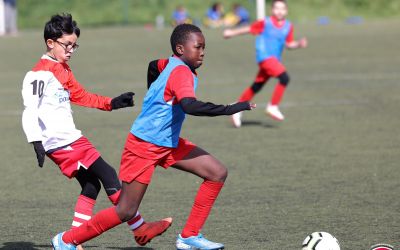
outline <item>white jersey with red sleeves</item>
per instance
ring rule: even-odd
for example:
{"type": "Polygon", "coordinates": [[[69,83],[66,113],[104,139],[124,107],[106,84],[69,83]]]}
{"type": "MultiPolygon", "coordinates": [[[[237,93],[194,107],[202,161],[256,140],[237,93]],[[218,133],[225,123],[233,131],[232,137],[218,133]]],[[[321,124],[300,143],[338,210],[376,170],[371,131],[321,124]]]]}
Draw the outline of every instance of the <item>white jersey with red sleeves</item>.
{"type": "Polygon", "coordinates": [[[41,141],[46,151],[62,147],[70,144],[78,139],[82,136],[81,131],[76,128],[72,117],[71,102],[78,105],[111,111],[111,98],[97,95],[87,92],[76,80],[71,70],[67,64],[61,63],[44,54],[34,68],[26,74],[23,83],[22,94],[24,105],[24,109],[22,117],[22,123],[28,142],[41,141]]]}

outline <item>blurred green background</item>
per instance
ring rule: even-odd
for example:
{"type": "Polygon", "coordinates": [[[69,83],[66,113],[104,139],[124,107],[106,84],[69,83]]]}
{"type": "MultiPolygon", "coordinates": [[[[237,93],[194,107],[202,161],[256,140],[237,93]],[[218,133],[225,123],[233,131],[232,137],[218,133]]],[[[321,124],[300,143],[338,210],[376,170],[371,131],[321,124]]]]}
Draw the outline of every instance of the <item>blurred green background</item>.
{"type": "MultiPolygon", "coordinates": [[[[72,13],[75,19],[79,20],[79,24],[83,26],[91,26],[114,25],[133,24],[138,25],[154,23],[156,15],[163,15],[167,23],[171,21],[171,14],[175,7],[180,4],[186,7],[193,19],[202,20],[205,13],[214,0],[167,0],[75,0],[19,0],[18,5],[19,21],[18,19],[19,28],[23,29],[30,28],[42,28],[44,22],[48,20],[49,16],[55,13],[66,12],[72,13]]],[[[307,21],[314,20],[320,16],[327,16],[335,20],[342,20],[351,16],[360,16],[368,19],[400,17],[400,0],[394,0],[295,0],[289,0],[290,18],[296,21],[307,21]]],[[[239,3],[246,7],[252,14],[254,20],[256,4],[254,0],[221,0],[220,2],[224,5],[225,11],[229,11],[233,3],[239,3]]],[[[268,5],[272,0],[267,0],[268,5]]]]}

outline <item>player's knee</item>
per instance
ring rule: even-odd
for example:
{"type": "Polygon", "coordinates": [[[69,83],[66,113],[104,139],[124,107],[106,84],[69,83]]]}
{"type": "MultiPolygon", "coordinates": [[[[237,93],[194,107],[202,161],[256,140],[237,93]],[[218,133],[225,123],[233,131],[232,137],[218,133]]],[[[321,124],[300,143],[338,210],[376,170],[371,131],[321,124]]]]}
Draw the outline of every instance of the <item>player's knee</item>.
{"type": "Polygon", "coordinates": [[[92,187],[97,194],[100,192],[101,188],[101,184],[99,180],[95,181],[97,182],[92,183],[93,187],[92,187]]]}
{"type": "Polygon", "coordinates": [[[225,182],[226,179],[228,175],[228,171],[226,167],[222,166],[215,171],[212,178],[209,178],[213,181],[220,182],[225,182]]]}
{"type": "Polygon", "coordinates": [[[222,182],[226,182],[224,181],[226,180],[228,176],[228,172],[227,168],[224,167],[221,172],[219,178],[220,176],[220,181],[222,182]]]}
{"type": "Polygon", "coordinates": [[[283,72],[285,73],[280,74],[278,77],[280,84],[287,86],[289,84],[290,78],[288,74],[286,73],[288,72],[283,72]]]}
{"type": "Polygon", "coordinates": [[[101,189],[101,185],[99,181],[97,180],[91,180],[91,181],[86,183],[82,188],[81,195],[83,195],[94,200],[96,200],[99,193],[101,189]]]}
{"type": "Polygon", "coordinates": [[[254,82],[251,87],[251,88],[254,93],[258,93],[262,88],[264,85],[265,84],[261,83],[254,82]]]}
{"type": "Polygon", "coordinates": [[[100,157],[99,158],[89,169],[90,172],[95,174],[96,177],[100,180],[104,187],[106,192],[109,196],[111,195],[121,188],[121,184],[120,183],[117,175],[116,170],[107,163],[100,157]]]}

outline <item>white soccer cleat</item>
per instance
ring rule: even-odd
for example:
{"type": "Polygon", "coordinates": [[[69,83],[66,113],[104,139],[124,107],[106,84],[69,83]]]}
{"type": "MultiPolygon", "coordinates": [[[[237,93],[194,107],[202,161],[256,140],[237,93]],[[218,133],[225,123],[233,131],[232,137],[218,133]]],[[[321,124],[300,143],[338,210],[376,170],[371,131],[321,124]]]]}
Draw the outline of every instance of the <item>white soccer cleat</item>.
{"type": "Polygon", "coordinates": [[[237,128],[241,127],[242,123],[241,119],[242,117],[242,112],[237,112],[239,113],[236,113],[231,116],[231,120],[234,127],[237,128]]]}
{"type": "Polygon", "coordinates": [[[279,109],[278,105],[273,105],[270,103],[269,102],[265,110],[266,114],[270,116],[274,119],[278,121],[282,121],[284,120],[284,116],[279,109]]]}
{"type": "Polygon", "coordinates": [[[183,238],[180,234],[177,236],[176,245],[176,249],[179,250],[220,250],[224,249],[224,244],[220,243],[213,242],[207,239],[201,234],[200,234],[196,236],[192,236],[187,238],[183,238]]]}
{"type": "Polygon", "coordinates": [[[51,242],[53,249],[54,250],[76,250],[77,248],[73,244],[69,244],[65,243],[62,239],[64,232],[60,233],[55,236],[54,237],[51,242]]]}

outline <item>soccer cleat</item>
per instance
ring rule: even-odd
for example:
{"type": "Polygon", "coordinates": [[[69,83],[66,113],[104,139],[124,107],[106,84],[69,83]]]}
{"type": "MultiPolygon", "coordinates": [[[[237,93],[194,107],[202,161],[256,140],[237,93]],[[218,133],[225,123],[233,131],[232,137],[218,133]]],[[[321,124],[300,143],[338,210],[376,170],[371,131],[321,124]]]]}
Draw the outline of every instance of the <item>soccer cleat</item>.
{"type": "Polygon", "coordinates": [[[216,243],[208,240],[204,238],[202,234],[196,235],[198,236],[193,236],[186,238],[184,238],[179,234],[176,241],[176,249],[179,250],[217,250],[224,249],[224,245],[220,243],[216,243]]]}
{"type": "Polygon", "coordinates": [[[76,246],[72,244],[69,244],[65,243],[62,239],[62,235],[63,237],[64,232],[58,234],[52,239],[51,243],[53,247],[54,250],[76,250],[76,246]]]}
{"type": "Polygon", "coordinates": [[[284,116],[283,115],[279,109],[278,105],[273,105],[270,103],[269,102],[265,110],[266,114],[270,115],[272,118],[278,121],[282,121],[284,120],[284,116]]]}
{"type": "Polygon", "coordinates": [[[237,112],[239,113],[236,113],[231,116],[231,120],[234,127],[237,128],[241,127],[242,122],[241,121],[242,116],[242,112],[237,112]]]}
{"type": "Polygon", "coordinates": [[[162,234],[171,226],[172,222],[172,218],[165,218],[159,221],[146,223],[146,222],[138,228],[133,231],[135,240],[140,246],[144,246],[154,238],[162,234]]]}

